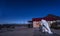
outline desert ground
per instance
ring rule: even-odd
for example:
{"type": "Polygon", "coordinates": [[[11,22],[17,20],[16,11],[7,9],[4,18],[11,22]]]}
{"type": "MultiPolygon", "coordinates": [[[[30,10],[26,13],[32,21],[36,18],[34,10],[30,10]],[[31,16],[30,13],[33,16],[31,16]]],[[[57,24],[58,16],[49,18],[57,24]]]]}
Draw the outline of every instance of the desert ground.
{"type": "MultiPolygon", "coordinates": [[[[4,31],[0,33],[0,36],[33,36],[33,30],[32,32],[33,29],[32,28],[22,27],[15,27],[15,29],[11,29],[8,31],[6,31],[2,30],[4,31]]],[[[6,29],[5,28],[5,30],[6,30],[6,29]]]]}
{"type": "Polygon", "coordinates": [[[36,30],[34,32],[34,36],[60,36],[60,30],[51,29],[53,33],[53,34],[44,33],[40,31],[36,30]]]}
{"type": "Polygon", "coordinates": [[[53,32],[55,33],[53,35],[46,33],[42,33],[41,31],[33,29],[33,28],[21,27],[15,27],[14,29],[10,29],[8,30],[4,29],[0,30],[0,36],[60,36],[60,34],[57,33],[60,33],[60,29],[59,31],[52,29],[52,33],[53,32]]]}

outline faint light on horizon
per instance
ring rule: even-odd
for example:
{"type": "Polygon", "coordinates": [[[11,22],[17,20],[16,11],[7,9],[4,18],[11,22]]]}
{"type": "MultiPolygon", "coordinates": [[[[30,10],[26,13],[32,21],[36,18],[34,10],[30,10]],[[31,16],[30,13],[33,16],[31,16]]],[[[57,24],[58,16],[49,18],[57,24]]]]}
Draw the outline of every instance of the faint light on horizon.
{"type": "Polygon", "coordinates": [[[1,24],[28,24],[28,22],[26,21],[7,21],[0,23],[1,24]]]}

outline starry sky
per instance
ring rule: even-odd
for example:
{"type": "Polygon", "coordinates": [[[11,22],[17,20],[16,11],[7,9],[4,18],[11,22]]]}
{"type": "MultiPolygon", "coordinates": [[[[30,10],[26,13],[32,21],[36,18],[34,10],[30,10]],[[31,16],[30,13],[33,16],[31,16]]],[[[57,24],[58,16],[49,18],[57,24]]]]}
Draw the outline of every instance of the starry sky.
{"type": "Polygon", "coordinates": [[[60,0],[0,0],[0,23],[28,23],[26,22],[32,19],[32,18],[43,17],[49,14],[53,14],[59,16],[60,16],[60,0]]]}

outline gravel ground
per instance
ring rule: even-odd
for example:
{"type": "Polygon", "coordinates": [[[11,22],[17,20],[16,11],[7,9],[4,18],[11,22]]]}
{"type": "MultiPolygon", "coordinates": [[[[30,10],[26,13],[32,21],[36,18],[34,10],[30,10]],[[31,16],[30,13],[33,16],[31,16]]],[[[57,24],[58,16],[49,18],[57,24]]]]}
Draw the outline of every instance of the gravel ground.
{"type": "MultiPolygon", "coordinates": [[[[57,34],[57,33],[60,33],[60,31],[52,30],[52,32],[54,32],[54,34],[51,35],[51,34],[48,34],[48,33],[43,33],[41,31],[38,31],[40,29],[36,30],[32,28],[26,28],[26,27],[21,28],[21,27],[16,27],[15,29],[11,29],[7,31],[6,29],[3,29],[3,31],[2,32],[0,32],[0,36],[60,36],[60,34],[57,34]],[[56,32],[58,32],[56,33],[56,32]]],[[[1,30],[0,31],[1,31],[1,30]]]]}
{"type": "MultiPolygon", "coordinates": [[[[51,34],[45,33],[40,32],[42,31],[34,30],[34,31],[34,36],[60,36],[60,35],[56,33],[51,34]]],[[[51,31],[54,32],[55,32],[55,30],[51,31]]]]}
{"type": "Polygon", "coordinates": [[[3,32],[0,33],[0,36],[33,36],[33,31],[32,30],[34,29],[30,28],[23,28],[19,27],[21,28],[17,27],[16,26],[15,30],[11,31],[7,31],[3,32]]]}

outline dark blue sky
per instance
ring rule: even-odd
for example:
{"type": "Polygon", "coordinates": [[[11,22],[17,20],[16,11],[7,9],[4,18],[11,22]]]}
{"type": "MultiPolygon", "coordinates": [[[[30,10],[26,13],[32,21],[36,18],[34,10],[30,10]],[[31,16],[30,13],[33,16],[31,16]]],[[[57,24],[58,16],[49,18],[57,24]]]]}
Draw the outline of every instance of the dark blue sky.
{"type": "Polygon", "coordinates": [[[38,17],[43,17],[49,14],[53,14],[59,16],[60,16],[60,0],[0,0],[0,23],[27,23],[28,20],[30,20],[35,17],[35,18],[38,17]]]}

